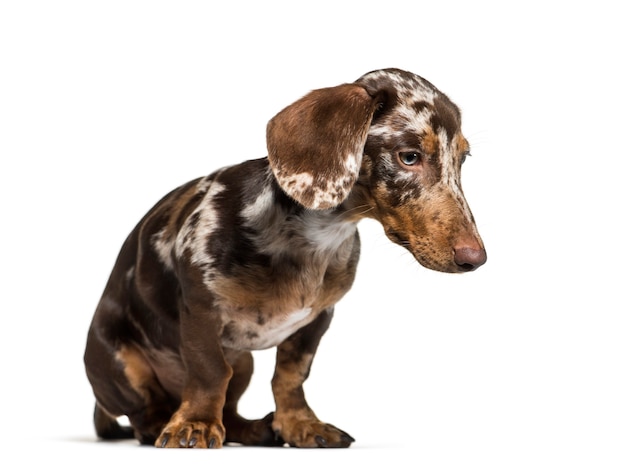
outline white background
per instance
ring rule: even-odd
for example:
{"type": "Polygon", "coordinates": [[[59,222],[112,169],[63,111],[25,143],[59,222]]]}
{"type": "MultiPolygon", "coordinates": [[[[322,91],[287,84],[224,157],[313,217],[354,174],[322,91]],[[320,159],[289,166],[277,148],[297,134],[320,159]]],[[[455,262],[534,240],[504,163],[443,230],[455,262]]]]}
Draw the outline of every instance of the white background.
{"type": "MultiPolygon", "coordinates": [[[[80,472],[153,472],[194,469],[206,472],[314,472],[328,470],[439,473],[622,473],[626,471],[626,312],[624,308],[624,235],[625,123],[624,24],[615,2],[367,1],[296,2],[22,1],[0,3],[0,189],[2,284],[0,466],[26,472],[41,467],[80,472]],[[465,133],[472,145],[472,156],[464,166],[463,185],[488,250],[489,262],[474,274],[442,275],[423,269],[403,250],[388,242],[377,222],[362,222],[363,256],[353,291],[339,304],[306,386],[309,401],[319,417],[348,431],[358,441],[348,450],[229,448],[216,452],[172,452],[139,447],[133,442],[97,443],[91,424],[93,396],[83,372],[82,355],[87,327],[123,239],[143,214],[170,189],[224,165],[265,155],[265,124],[275,113],[311,89],[351,82],[367,71],[385,67],[402,67],[426,77],[463,108],[465,133]]],[[[274,409],[269,385],[274,351],[257,353],[257,371],[241,405],[245,416],[259,417],[274,409]]]]}

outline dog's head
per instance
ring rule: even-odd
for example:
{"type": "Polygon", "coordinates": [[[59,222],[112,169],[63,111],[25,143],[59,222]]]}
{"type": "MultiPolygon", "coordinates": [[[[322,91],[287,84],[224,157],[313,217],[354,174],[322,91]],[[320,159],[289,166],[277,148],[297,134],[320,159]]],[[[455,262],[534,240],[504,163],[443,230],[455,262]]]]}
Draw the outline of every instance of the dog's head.
{"type": "Polygon", "coordinates": [[[469,153],[469,144],[462,134],[460,110],[447,97],[426,80],[411,73],[395,69],[370,72],[353,83],[313,91],[278,114],[269,122],[267,131],[268,157],[278,183],[287,194],[309,209],[330,209],[341,205],[377,219],[390,239],[408,249],[423,266],[439,271],[460,272],[472,270],[486,262],[486,253],[461,187],[461,166],[469,153]]]}

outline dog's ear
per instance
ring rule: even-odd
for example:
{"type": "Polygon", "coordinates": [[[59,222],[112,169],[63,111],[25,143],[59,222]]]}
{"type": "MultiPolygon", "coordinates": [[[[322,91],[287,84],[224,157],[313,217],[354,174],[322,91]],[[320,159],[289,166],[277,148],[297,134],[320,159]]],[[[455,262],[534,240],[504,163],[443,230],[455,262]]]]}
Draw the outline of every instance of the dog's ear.
{"type": "Polygon", "coordinates": [[[267,143],[270,166],[281,188],[292,198],[309,209],[326,209],[335,207],[345,200],[358,177],[366,138],[377,102],[361,85],[345,84],[339,86],[315,90],[281,111],[269,123],[267,129],[267,143]]]}

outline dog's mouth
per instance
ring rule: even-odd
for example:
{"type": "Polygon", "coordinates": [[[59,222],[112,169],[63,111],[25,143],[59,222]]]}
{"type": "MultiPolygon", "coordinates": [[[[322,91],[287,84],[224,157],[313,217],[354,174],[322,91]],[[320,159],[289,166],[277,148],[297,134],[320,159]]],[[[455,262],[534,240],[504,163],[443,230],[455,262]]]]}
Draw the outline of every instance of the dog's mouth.
{"type": "Polygon", "coordinates": [[[484,249],[473,249],[465,248],[455,249],[451,247],[439,249],[431,242],[421,242],[416,239],[412,239],[404,233],[390,229],[386,229],[386,234],[392,242],[401,246],[411,253],[420,265],[431,270],[446,273],[466,273],[474,270],[484,263],[486,256],[484,249]]]}
{"type": "Polygon", "coordinates": [[[406,248],[410,251],[410,244],[409,239],[399,232],[391,229],[385,229],[385,232],[388,238],[394,243],[406,248]]]}

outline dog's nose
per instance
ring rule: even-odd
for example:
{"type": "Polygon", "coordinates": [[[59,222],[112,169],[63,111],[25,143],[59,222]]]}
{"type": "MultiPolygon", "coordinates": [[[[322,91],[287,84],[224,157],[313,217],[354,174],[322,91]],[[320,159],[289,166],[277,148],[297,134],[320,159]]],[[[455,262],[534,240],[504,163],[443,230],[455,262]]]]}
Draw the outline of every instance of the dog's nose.
{"type": "Polygon", "coordinates": [[[477,248],[469,247],[454,248],[454,260],[460,270],[465,272],[474,270],[485,263],[487,258],[485,249],[481,247],[477,248]]]}

